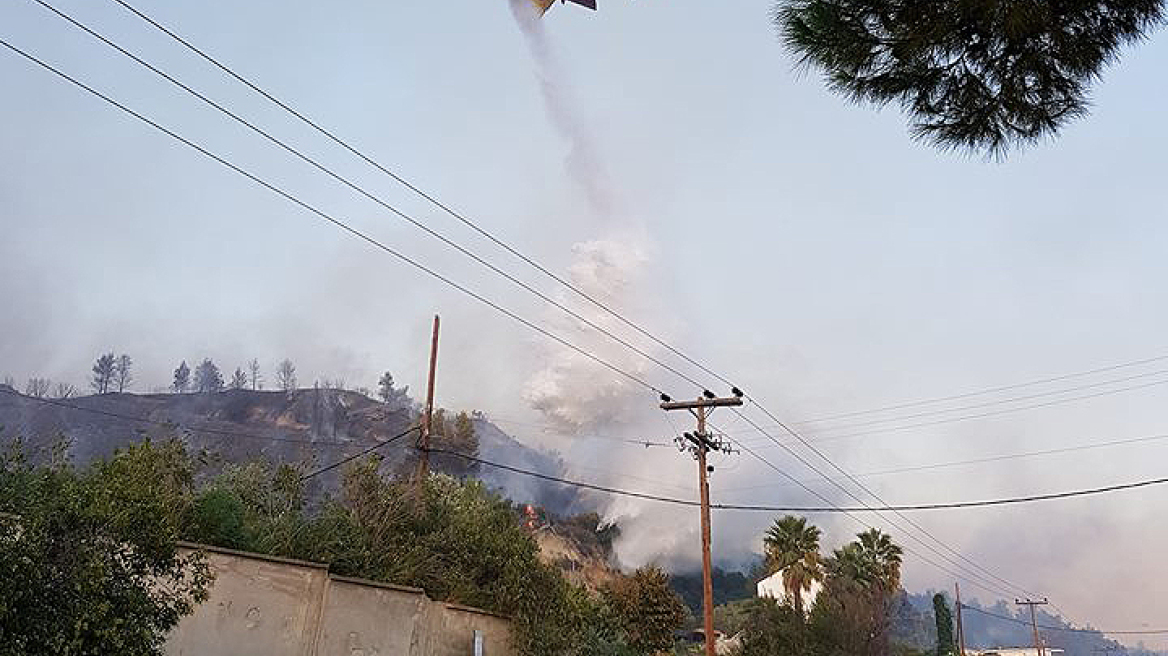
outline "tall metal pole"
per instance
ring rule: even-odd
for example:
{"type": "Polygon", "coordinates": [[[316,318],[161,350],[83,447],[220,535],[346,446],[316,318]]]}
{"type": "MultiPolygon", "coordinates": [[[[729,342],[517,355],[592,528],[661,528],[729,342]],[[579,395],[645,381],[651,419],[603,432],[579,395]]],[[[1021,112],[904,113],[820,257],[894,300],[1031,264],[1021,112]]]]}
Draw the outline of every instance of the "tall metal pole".
{"type": "Polygon", "coordinates": [[[956,615],[959,652],[959,656],[965,656],[965,641],[962,620],[962,607],[960,595],[959,583],[955,583],[956,615]]]}
{"type": "MultiPolygon", "coordinates": [[[[697,457],[699,476],[699,486],[701,513],[701,532],[703,583],[703,614],[707,656],[716,656],[713,616],[713,599],[711,549],[711,521],[710,517],[707,460],[708,447],[703,443],[697,447],[697,457]]],[[[698,407],[696,411],[699,438],[705,436],[707,407],[698,407]]]]}
{"type": "Polygon", "coordinates": [[[432,336],[430,350],[426,400],[423,411],[421,427],[418,444],[420,450],[416,480],[416,490],[420,499],[428,475],[430,439],[431,434],[437,358],[440,320],[436,314],[433,321],[432,336]]]}

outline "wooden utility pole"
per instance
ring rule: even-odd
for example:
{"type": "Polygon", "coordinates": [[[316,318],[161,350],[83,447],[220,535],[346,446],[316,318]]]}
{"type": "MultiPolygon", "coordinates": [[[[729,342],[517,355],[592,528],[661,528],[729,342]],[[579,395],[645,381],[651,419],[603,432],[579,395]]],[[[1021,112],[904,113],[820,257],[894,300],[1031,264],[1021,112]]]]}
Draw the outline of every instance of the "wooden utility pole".
{"type": "Polygon", "coordinates": [[[724,443],[712,440],[706,429],[706,420],[710,412],[717,407],[740,406],[744,403],[736,389],[735,396],[719,398],[707,390],[702,396],[693,401],[672,401],[668,396],[662,395],[661,408],[666,411],[685,410],[691,412],[697,420],[697,430],[695,434],[686,433],[683,438],[676,438],[682,448],[692,452],[698,464],[698,482],[700,502],[701,536],[703,579],[703,613],[706,656],[716,656],[716,651],[713,621],[713,605],[710,504],[709,496],[707,455],[710,450],[730,451],[724,443]]]}
{"type": "Polygon", "coordinates": [[[1044,649],[1038,629],[1035,610],[1036,606],[1048,604],[1050,602],[1045,598],[1041,600],[1033,600],[1027,599],[1014,601],[1018,605],[1024,605],[1029,607],[1031,616],[1034,640],[1034,644],[1037,652],[1037,656],[1044,656],[1044,649]]]}
{"type": "Polygon", "coordinates": [[[958,637],[959,656],[965,656],[965,643],[962,620],[962,607],[960,595],[959,583],[955,582],[956,618],[956,625],[958,637]]]}
{"type": "Polygon", "coordinates": [[[419,458],[415,481],[418,498],[421,499],[421,493],[424,489],[429,469],[429,454],[435,384],[440,319],[438,315],[434,316],[430,350],[426,400],[423,411],[420,435],[418,439],[419,458]]]}

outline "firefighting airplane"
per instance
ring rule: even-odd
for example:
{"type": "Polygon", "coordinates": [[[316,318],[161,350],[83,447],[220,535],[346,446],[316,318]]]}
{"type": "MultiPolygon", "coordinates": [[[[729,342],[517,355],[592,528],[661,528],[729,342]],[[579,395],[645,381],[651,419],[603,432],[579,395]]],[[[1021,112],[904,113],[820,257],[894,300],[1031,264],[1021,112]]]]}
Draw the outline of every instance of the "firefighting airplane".
{"type": "MultiPolygon", "coordinates": [[[[541,17],[554,4],[555,0],[530,0],[541,17]]],[[[595,10],[597,9],[596,0],[560,0],[561,3],[570,2],[595,10]]]]}

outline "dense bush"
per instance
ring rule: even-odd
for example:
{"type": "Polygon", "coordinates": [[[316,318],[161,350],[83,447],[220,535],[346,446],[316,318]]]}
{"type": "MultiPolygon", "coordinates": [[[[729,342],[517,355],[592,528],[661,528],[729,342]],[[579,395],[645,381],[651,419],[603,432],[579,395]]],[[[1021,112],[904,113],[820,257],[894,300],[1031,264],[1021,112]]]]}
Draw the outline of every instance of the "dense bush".
{"type": "Polygon", "coordinates": [[[148,442],[120,452],[108,460],[79,471],[57,457],[49,465],[33,466],[17,444],[0,457],[0,544],[0,654],[26,656],[112,654],[139,656],[161,655],[166,633],[205,598],[210,581],[207,565],[199,555],[181,556],[176,549],[180,515],[186,512],[191,494],[190,461],[178,444],[155,446],[148,442]]]}

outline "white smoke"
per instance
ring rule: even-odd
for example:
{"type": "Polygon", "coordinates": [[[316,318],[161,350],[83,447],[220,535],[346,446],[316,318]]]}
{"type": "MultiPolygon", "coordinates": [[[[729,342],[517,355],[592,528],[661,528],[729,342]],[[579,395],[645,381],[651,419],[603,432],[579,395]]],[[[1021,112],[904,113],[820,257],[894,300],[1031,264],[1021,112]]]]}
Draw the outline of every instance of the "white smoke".
{"type": "MultiPolygon", "coordinates": [[[[645,403],[644,388],[606,366],[569,347],[556,345],[546,349],[541,360],[547,364],[533,374],[524,393],[524,399],[550,423],[570,434],[608,430],[628,424],[645,403]]],[[[615,240],[595,240],[573,246],[575,257],[568,274],[569,280],[579,289],[617,312],[630,312],[640,295],[640,283],[648,257],[639,247],[615,240]]],[[[596,354],[615,366],[634,375],[644,375],[645,359],[618,345],[615,350],[610,339],[582,322],[557,311],[547,317],[560,335],[586,352],[596,354]]],[[[564,297],[562,302],[593,323],[615,333],[627,332],[617,319],[593,304],[564,297]]]]}
{"type": "MultiPolygon", "coordinates": [[[[523,399],[567,439],[557,446],[564,451],[569,470],[579,478],[603,484],[686,498],[695,496],[693,460],[671,449],[631,447],[593,438],[597,435],[609,437],[646,436],[657,442],[671,437],[671,426],[660,415],[655,394],[609,367],[569,347],[542,342],[536,347],[541,365],[528,379],[523,399]]],[[[672,314],[654,304],[662,302],[651,284],[655,250],[642,224],[623,211],[605,170],[595,140],[582,115],[534,5],[528,0],[510,0],[513,14],[531,53],[549,121],[570,147],[565,163],[566,173],[578,186],[598,226],[621,225],[623,232],[575,244],[567,275],[572,284],[600,303],[666,339],[678,328],[672,314]]],[[[595,500],[603,504],[605,518],[620,524],[623,533],[614,545],[619,562],[632,567],[651,562],[686,569],[698,563],[696,514],[688,508],[623,497],[606,496],[595,500]]],[[[551,308],[543,322],[568,341],[635,377],[661,382],[661,371],[655,364],[580,321],[551,308]]],[[[642,336],[608,312],[567,291],[558,300],[593,323],[625,339],[659,360],[667,359],[663,348],[642,336]]],[[[733,533],[739,544],[752,544],[756,528],[741,526],[733,533]]]]}

